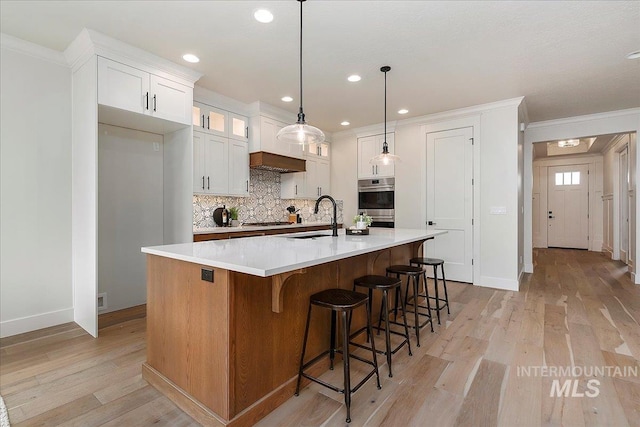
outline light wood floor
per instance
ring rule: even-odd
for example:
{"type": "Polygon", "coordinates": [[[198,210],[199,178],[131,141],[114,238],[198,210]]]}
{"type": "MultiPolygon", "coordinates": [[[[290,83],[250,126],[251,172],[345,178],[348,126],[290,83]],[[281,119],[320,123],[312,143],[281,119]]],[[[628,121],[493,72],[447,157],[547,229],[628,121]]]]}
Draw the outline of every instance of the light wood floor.
{"type": "MultiPolygon", "coordinates": [[[[386,364],[381,366],[382,390],[377,390],[372,379],[352,397],[352,426],[536,426],[543,425],[586,426],[640,426],[640,287],[633,286],[623,264],[607,260],[603,254],[581,251],[548,249],[534,251],[536,273],[528,276],[521,292],[499,291],[450,282],[451,315],[444,314],[443,323],[432,335],[427,328],[422,329],[420,349],[415,347],[411,358],[403,348],[394,357],[394,378],[388,378],[386,364]],[[588,368],[626,367],[628,376],[611,374],[597,377],[577,377],[576,393],[584,396],[549,397],[555,379],[563,386],[565,378],[536,374],[533,370],[544,365],[562,368],[573,366],[588,368]],[[596,388],[586,387],[589,379],[600,381],[596,388]],[[522,369],[529,367],[530,377],[522,369]]],[[[136,319],[101,329],[99,339],[93,339],[73,323],[0,340],[0,392],[7,405],[12,425],[117,426],[188,426],[197,424],[141,378],[140,365],[145,359],[145,319],[136,319]]],[[[343,396],[313,383],[262,420],[259,426],[345,426],[343,396]]],[[[326,379],[340,383],[341,365],[324,375],[326,379]]],[[[354,377],[360,372],[355,362],[352,367],[354,377]]]]}

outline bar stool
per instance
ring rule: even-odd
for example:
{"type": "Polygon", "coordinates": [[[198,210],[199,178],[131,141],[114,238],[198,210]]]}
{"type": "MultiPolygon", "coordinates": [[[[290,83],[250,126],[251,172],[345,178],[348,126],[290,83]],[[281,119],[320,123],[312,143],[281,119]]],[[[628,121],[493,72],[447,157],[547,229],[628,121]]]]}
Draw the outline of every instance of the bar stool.
{"type": "MultiPolygon", "coordinates": [[[[389,291],[401,287],[401,280],[378,275],[368,275],[354,279],[354,289],[358,286],[368,288],[368,294],[369,316],[371,312],[372,296],[373,290],[382,290],[382,306],[380,314],[380,321],[377,328],[378,332],[381,330],[380,323],[384,314],[385,328],[385,341],[386,347],[385,351],[376,350],[378,353],[386,355],[389,371],[389,377],[392,377],[392,354],[394,354],[407,343],[409,355],[412,355],[411,347],[406,316],[404,300],[401,299],[403,314],[403,318],[404,334],[390,329],[390,323],[396,323],[389,320],[389,291]],[[393,334],[406,337],[395,349],[391,349],[391,345],[390,334],[393,334]]],[[[363,327],[352,335],[353,338],[364,331],[363,327]]],[[[371,343],[373,344],[373,337],[369,331],[366,338],[371,337],[371,343]]],[[[368,348],[357,343],[353,344],[356,346],[368,348]]]]}
{"type": "Polygon", "coordinates": [[[444,260],[435,258],[421,258],[419,257],[415,258],[410,258],[410,265],[418,265],[433,266],[434,283],[435,291],[435,297],[429,297],[435,301],[435,306],[434,310],[437,312],[438,324],[441,324],[440,317],[440,310],[447,308],[447,313],[450,314],[447,290],[444,268],[444,260]],[[443,287],[445,298],[439,298],[438,287],[438,279],[437,268],[439,265],[441,269],[443,287]],[[441,301],[445,304],[440,305],[441,301]]]}
{"type": "Polygon", "coordinates": [[[372,362],[349,352],[350,337],[349,330],[353,309],[364,305],[367,313],[367,324],[366,328],[369,334],[372,334],[370,319],[369,307],[367,295],[352,291],[336,288],[322,291],[311,295],[306,325],[295,395],[299,395],[301,379],[303,376],[315,382],[345,395],[345,401],[347,412],[346,423],[351,422],[350,415],[351,394],[357,391],[371,376],[376,375],[378,389],[381,388],[376,356],[375,343],[371,340],[371,347],[364,347],[371,350],[372,356],[372,362]],[[304,359],[310,324],[311,310],[314,305],[331,310],[331,326],[330,349],[325,351],[305,364],[304,359]],[[324,381],[305,373],[304,370],[328,354],[330,358],[330,369],[333,369],[335,352],[343,354],[344,386],[343,390],[324,381]],[[373,368],[360,383],[351,389],[350,374],[350,357],[359,360],[372,366],[373,368]],[[342,350],[336,348],[336,320],[338,311],[341,313],[342,323],[342,350]]]}
{"type": "MultiPolygon", "coordinates": [[[[420,347],[420,329],[428,323],[431,325],[431,332],[434,331],[428,292],[426,284],[426,274],[422,268],[409,265],[393,265],[386,268],[387,275],[391,274],[395,274],[398,280],[402,274],[407,276],[405,295],[405,305],[409,305],[409,286],[411,281],[413,285],[412,303],[414,316],[414,325],[416,336],[417,346],[420,347]],[[424,294],[419,293],[420,276],[424,277],[424,294]],[[426,307],[419,305],[418,301],[418,297],[424,297],[427,305],[426,307]],[[419,316],[427,317],[425,321],[421,323],[419,321],[419,316]],[[420,312],[419,308],[425,308],[427,312],[420,312]]],[[[397,293],[401,292],[399,287],[397,293]]]]}

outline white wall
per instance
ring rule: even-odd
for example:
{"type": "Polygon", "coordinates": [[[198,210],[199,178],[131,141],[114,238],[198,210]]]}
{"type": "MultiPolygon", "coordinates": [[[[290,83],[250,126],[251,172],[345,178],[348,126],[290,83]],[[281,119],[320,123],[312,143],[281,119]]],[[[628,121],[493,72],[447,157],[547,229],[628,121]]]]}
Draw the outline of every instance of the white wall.
{"type": "Polygon", "coordinates": [[[146,257],[139,249],[144,246],[163,245],[163,136],[104,124],[100,124],[98,142],[98,172],[99,176],[98,191],[98,293],[106,293],[107,307],[102,312],[114,311],[146,303],[146,257]]]}
{"type": "MultiPolygon", "coordinates": [[[[637,166],[640,162],[640,152],[637,148],[637,134],[640,130],[640,108],[616,111],[543,122],[531,123],[525,131],[525,156],[532,150],[532,144],[536,142],[559,140],[560,139],[589,137],[601,135],[620,133],[634,133],[630,146],[629,154],[632,165],[630,170],[633,190],[633,196],[630,223],[630,229],[633,229],[631,247],[634,251],[632,262],[636,267],[639,263],[640,257],[636,250],[640,241],[640,235],[636,231],[636,226],[640,218],[640,200],[636,195],[636,189],[640,174],[640,170],[637,166]]],[[[525,265],[532,265],[532,225],[531,210],[525,210],[525,265]]],[[[525,173],[525,203],[533,197],[531,193],[533,173],[525,173]]],[[[636,284],[640,284],[640,275],[632,273],[632,279],[636,284]]],[[[531,157],[525,159],[525,170],[531,167],[531,157]]],[[[608,216],[605,210],[604,217],[608,216]]]]}
{"type": "Polygon", "coordinates": [[[0,83],[1,101],[0,112],[1,172],[0,233],[1,237],[0,262],[0,336],[4,337],[73,320],[73,307],[71,273],[71,71],[64,63],[61,54],[2,35],[2,46],[0,52],[0,83]]]}

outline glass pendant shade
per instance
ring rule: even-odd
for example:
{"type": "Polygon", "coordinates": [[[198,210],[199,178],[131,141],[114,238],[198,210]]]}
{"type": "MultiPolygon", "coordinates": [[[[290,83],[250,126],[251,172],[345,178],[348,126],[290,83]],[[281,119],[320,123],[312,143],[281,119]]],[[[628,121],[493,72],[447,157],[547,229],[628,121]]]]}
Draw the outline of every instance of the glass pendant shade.
{"type": "Polygon", "coordinates": [[[302,67],[302,7],[304,0],[297,0],[300,4],[300,33],[299,56],[300,94],[300,104],[299,108],[298,119],[296,123],[283,128],[277,133],[276,137],[278,140],[292,144],[304,145],[314,143],[322,143],[325,139],[325,134],[319,129],[306,123],[303,110],[302,67]]]}
{"type": "Polygon", "coordinates": [[[385,140],[383,144],[383,150],[381,154],[377,155],[370,159],[370,164],[379,165],[386,165],[393,164],[400,161],[400,157],[396,155],[389,153],[388,149],[388,145],[385,140]]]}
{"type": "Polygon", "coordinates": [[[298,144],[303,145],[315,143],[322,143],[325,139],[325,134],[319,129],[306,123],[303,118],[298,120],[295,124],[289,125],[281,129],[277,134],[277,139],[286,142],[293,144],[298,144]]]}

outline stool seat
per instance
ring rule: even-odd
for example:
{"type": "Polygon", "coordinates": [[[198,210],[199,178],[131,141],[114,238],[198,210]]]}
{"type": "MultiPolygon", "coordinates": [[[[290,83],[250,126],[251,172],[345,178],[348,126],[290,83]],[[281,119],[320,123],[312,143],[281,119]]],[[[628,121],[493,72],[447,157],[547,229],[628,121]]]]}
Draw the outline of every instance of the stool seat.
{"type": "Polygon", "coordinates": [[[444,264],[444,260],[436,258],[430,258],[426,257],[424,258],[418,257],[416,258],[411,258],[410,263],[413,264],[417,264],[428,265],[432,266],[444,264]]]}
{"type": "Polygon", "coordinates": [[[393,265],[386,268],[386,269],[388,273],[401,274],[418,274],[422,273],[422,268],[414,266],[406,265],[393,265]]]}
{"type": "Polygon", "coordinates": [[[352,310],[366,303],[368,299],[367,295],[344,289],[335,288],[324,290],[310,296],[310,303],[322,307],[328,308],[333,310],[342,311],[352,310]]]}
{"type": "Polygon", "coordinates": [[[397,278],[390,277],[377,275],[367,275],[355,279],[354,282],[355,285],[365,287],[371,289],[388,289],[393,288],[401,284],[401,280],[397,278]]]}

